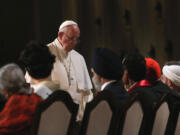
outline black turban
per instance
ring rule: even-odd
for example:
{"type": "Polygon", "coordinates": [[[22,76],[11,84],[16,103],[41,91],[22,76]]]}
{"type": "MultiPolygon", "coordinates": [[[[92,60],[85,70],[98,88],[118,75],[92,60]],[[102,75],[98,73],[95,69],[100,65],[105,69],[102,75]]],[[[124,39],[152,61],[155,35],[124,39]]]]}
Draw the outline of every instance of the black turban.
{"type": "Polygon", "coordinates": [[[110,50],[106,48],[96,48],[94,51],[92,61],[92,66],[94,70],[94,72],[101,76],[101,77],[111,80],[121,80],[122,78],[123,73],[124,69],[123,71],[122,61],[120,57],[110,50]]]}

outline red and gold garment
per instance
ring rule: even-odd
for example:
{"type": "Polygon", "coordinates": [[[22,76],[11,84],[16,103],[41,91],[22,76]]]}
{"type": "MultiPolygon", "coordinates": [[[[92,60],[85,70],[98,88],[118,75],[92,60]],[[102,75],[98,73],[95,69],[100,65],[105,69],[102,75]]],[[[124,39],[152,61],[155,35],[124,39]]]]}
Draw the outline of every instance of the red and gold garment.
{"type": "Polygon", "coordinates": [[[4,108],[0,114],[0,135],[2,134],[6,134],[6,133],[9,135],[9,134],[16,135],[29,135],[30,133],[30,129],[32,121],[32,118],[34,114],[37,104],[43,100],[38,96],[36,94],[28,95],[23,94],[25,95],[13,94],[8,100],[4,108]]]}

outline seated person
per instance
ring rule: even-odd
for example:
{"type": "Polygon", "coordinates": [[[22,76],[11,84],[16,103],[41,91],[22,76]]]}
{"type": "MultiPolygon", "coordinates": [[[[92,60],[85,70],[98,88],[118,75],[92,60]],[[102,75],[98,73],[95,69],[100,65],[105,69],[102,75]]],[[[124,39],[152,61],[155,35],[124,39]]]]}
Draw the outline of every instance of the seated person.
{"type": "Polygon", "coordinates": [[[172,93],[172,91],[165,85],[160,81],[161,74],[161,70],[160,66],[158,62],[151,58],[145,58],[144,60],[143,56],[141,56],[137,54],[136,55],[132,54],[134,55],[129,55],[125,61],[125,67],[127,67],[126,72],[128,72],[128,76],[126,77],[126,76],[123,78],[129,78],[128,79],[128,81],[125,79],[124,79],[125,85],[127,81],[128,82],[135,82],[135,83],[131,85],[130,89],[128,89],[128,92],[131,94],[138,91],[142,91],[147,94],[151,95],[151,97],[147,95],[147,96],[144,95],[145,100],[149,101],[150,102],[157,100],[162,94],[167,93],[172,93]],[[140,79],[139,82],[133,81],[136,79],[137,81],[137,77],[140,73],[141,76],[144,71],[146,71],[146,72],[143,77],[142,75],[141,77],[141,81],[140,79]],[[146,69],[144,69],[144,68],[144,63],[146,67],[146,69]],[[136,65],[138,64],[138,66],[133,66],[135,64],[136,65]],[[132,67],[133,67],[135,68],[133,69],[132,67]],[[144,62],[145,59],[145,64],[144,62]],[[136,68],[136,73],[135,71],[136,68]],[[133,78],[135,79],[130,79],[133,78]]]}
{"type": "Polygon", "coordinates": [[[179,61],[169,61],[171,62],[167,62],[163,67],[162,72],[163,73],[162,78],[162,82],[167,85],[173,90],[179,94],[180,94],[180,65],[179,61]]]}
{"type": "Polygon", "coordinates": [[[17,135],[30,135],[30,133],[32,118],[34,114],[37,104],[42,101],[42,98],[35,94],[32,94],[32,89],[26,84],[23,72],[18,65],[11,63],[13,64],[8,64],[4,66],[0,69],[0,90],[4,95],[7,99],[7,101],[3,109],[0,113],[0,134],[17,135]]]}
{"type": "Polygon", "coordinates": [[[139,97],[143,102],[142,107],[143,105],[144,109],[148,111],[151,107],[154,102],[155,101],[159,98],[159,94],[157,94],[152,91],[154,83],[155,80],[156,82],[155,76],[154,78],[148,77],[150,78],[147,78],[146,69],[146,61],[144,57],[138,52],[134,52],[130,54],[129,54],[124,58],[123,63],[125,69],[123,77],[123,81],[126,88],[129,94],[132,95],[137,92],[140,93],[139,97]],[[154,80],[149,80],[152,79],[154,80]]]}
{"type": "Polygon", "coordinates": [[[109,91],[114,95],[117,100],[121,102],[121,101],[126,100],[129,96],[126,90],[124,89],[122,81],[123,69],[123,67],[121,63],[122,60],[116,54],[109,50],[105,48],[96,48],[94,51],[92,62],[92,69],[93,75],[92,80],[96,90],[100,92],[101,91],[109,91]]]}
{"type": "Polygon", "coordinates": [[[154,84],[158,81],[160,81],[161,73],[161,69],[159,63],[155,60],[151,58],[145,58],[146,64],[146,78],[145,76],[146,80],[147,80],[152,84],[154,84]]]}
{"type": "Polygon", "coordinates": [[[154,94],[158,97],[164,93],[172,93],[172,92],[166,85],[162,83],[160,79],[161,77],[161,69],[159,63],[155,60],[151,58],[145,58],[146,62],[146,80],[148,80],[152,86],[151,87],[151,91],[155,93],[154,94]]]}
{"type": "Polygon", "coordinates": [[[29,83],[34,88],[34,92],[44,99],[46,99],[52,92],[53,91],[59,89],[59,84],[57,84],[51,81],[51,77],[50,77],[52,69],[53,69],[53,65],[55,61],[55,56],[51,54],[47,46],[34,41],[31,41],[25,48],[22,52],[19,59],[20,63],[25,67],[26,73],[25,77],[28,84],[29,83]]]}
{"type": "Polygon", "coordinates": [[[124,68],[123,80],[124,86],[129,93],[130,93],[136,88],[140,86],[148,86],[152,85],[146,80],[145,81],[146,69],[146,62],[144,57],[138,52],[134,52],[129,54],[122,60],[124,61],[122,61],[124,68]]]}

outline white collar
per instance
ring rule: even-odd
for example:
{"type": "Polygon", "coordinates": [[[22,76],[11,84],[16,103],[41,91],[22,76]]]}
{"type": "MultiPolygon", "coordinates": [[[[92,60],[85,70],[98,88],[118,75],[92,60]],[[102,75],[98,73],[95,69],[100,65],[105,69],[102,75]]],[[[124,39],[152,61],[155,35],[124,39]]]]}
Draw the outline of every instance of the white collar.
{"type": "Polygon", "coordinates": [[[42,81],[42,82],[32,86],[34,89],[34,93],[35,93],[41,97],[42,99],[46,99],[51,93],[52,95],[52,92],[49,88],[42,84],[46,81],[42,81]]]}
{"type": "Polygon", "coordinates": [[[117,81],[115,80],[111,80],[109,81],[104,83],[101,87],[101,91],[103,91],[106,86],[111,83],[117,81]]]}
{"type": "Polygon", "coordinates": [[[69,52],[66,52],[62,46],[58,39],[55,39],[54,44],[56,47],[58,51],[59,52],[60,52],[61,57],[66,58],[68,56],[69,52]]]}

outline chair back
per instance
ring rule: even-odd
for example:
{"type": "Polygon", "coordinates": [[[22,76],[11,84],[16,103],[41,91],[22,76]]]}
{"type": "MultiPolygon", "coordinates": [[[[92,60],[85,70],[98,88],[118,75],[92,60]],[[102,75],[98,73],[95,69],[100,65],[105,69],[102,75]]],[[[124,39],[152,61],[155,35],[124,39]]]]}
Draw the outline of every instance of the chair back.
{"type": "Polygon", "coordinates": [[[108,131],[110,125],[112,114],[111,108],[110,107],[106,101],[101,101],[92,111],[89,118],[89,121],[87,129],[87,135],[93,135],[97,134],[98,135],[105,135],[109,132],[108,131]]]}
{"type": "MultiPolygon", "coordinates": [[[[175,110],[174,113],[175,116],[174,117],[175,120],[178,120],[173,122],[176,124],[175,125],[175,135],[179,135],[180,133],[180,98],[177,99],[179,100],[175,103],[174,107],[175,105],[174,110],[175,110]]],[[[173,129],[174,129],[174,128],[173,127],[173,129]]]]}
{"type": "Polygon", "coordinates": [[[141,89],[132,93],[130,97],[123,107],[122,106],[120,113],[119,111],[119,116],[118,121],[119,121],[117,130],[116,134],[121,135],[150,135],[150,133],[152,129],[152,123],[153,123],[152,119],[154,115],[153,114],[153,104],[155,103],[155,99],[153,93],[149,91],[147,91],[142,88],[142,91],[141,89]],[[152,98],[149,98],[150,97],[152,98]]]}
{"type": "Polygon", "coordinates": [[[122,106],[118,114],[119,114],[118,117],[119,117],[118,120],[119,121],[117,129],[116,134],[121,135],[137,135],[140,129],[144,113],[142,107],[141,102],[142,101],[138,100],[139,93],[136,93],[132,94],[124,105],[125,106],[122,106]]]}
{"type": "Polygon", "coordinates": [[[71,135],[72,133],[72,129],[75,123],[77,111],[78,109],[78,105],[73,102],[70,96],[67,92],[59,90],[53,92],[49,97],[38,105],[37,108],[34,120],[34,128],[33,126],[34,132],[33,130],[34,135],[71,135]]]}
{"type": "Polygon", "coordinates": [[[87,103],[83,119],[82,124],[80,135],[106,135],[111,134],[111,133],[113,130],[113,118],[114,120],[119,107],[114,100],[113,95],[107,91],[103,91],[89,103],[87,103]]]}
{"type": "Polygon", "coordinates": [[[139,101],[135,101],[128,109],[126,113],[125,121],[122,134],[125,135],[138,135],[140,127],[141,127],[141,125],[143,117],[143,109],[142,111],[141,103],[139,101]]]}
{"type": "Polygon", "coordinates": [[[152,131],[152,135],[164,135],[166,130],[167,125],[169,116],[170,114],[170,110],[168,105],[168,101],[167,100],[169,95],[167,94],[163,94],[159,100],[158,100],[156,105],[155,106],[155,113],[156,111],[155,115],[153,127],[152,131]]]}
{"type": "Polygon", "coordinates": [[[180,133],[180,112],[179,114],[177,124],[176,123],[175,135],[179,135],[180,133]]]}

